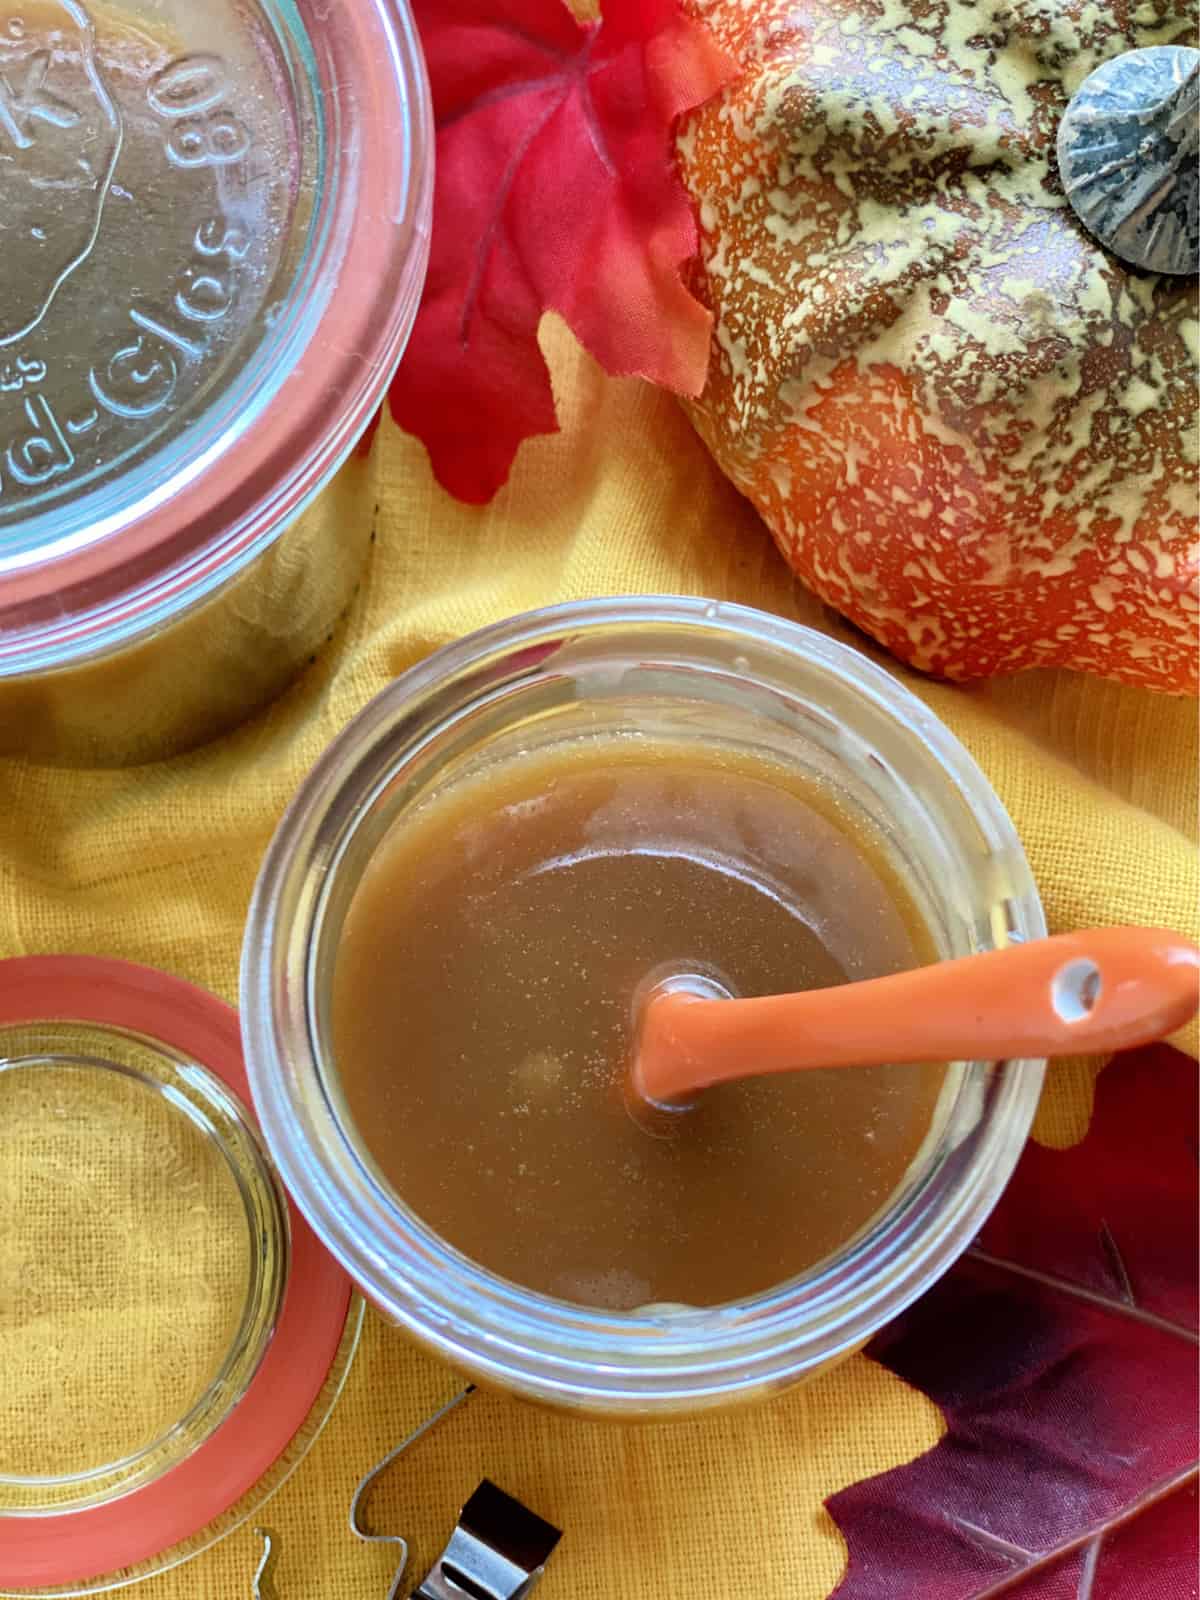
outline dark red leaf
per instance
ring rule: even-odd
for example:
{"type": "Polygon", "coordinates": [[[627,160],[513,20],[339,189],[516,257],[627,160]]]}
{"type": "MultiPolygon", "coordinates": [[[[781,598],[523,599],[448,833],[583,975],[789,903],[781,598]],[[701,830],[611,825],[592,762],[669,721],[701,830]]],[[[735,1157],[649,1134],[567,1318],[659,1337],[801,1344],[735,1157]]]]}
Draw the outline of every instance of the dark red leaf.
{"type": "MultiPolygon", "coordinates": [[[[1195,1485],[1165,1498],[1109,1536],[1101,1545],[1103,1585],[1093,1585],[1094,1600],[1109,1596],[1116,1600],[1193,1600],[1197,1592],[1196,1534],[1199,1510],[1195,1485]]],[[[1068,1593],[1068,1600],[1079,1600],[1079,1585],[1068,1593]]]]}
{"type": "Polygon", "coordinates": [[[933,1399],[945,1413],[947,1433],[937,1446],[913,1463],[843,1490],[827,1502],[849,1545],[849,1566],[836,1600],[988,1600],[1009,1593],[1018,1600],[1195,1600],[1197,1593],[1197,1070],[1194,1062],[1162,1046],[1118,1057],[1099,1077],[1093,1126],[1080,1146],[1059,1153],[1031,1144],[978,1244],[937,1287],[874,1343],[871,1355],[933,1399]]]}
{"type": "Polygon", "coordinates": [[[703,26],[680,15],[676,0],[607,0],[602,23],[579,25],[560,0],[417,0],[415,10],[429,66],[437,127],[437,163],[431,259],[423,301],[390,399],[395,420],[425,441],[439,481],[460,499],[483,503],[504,482],[521,439],[557,428],[549,376],[536,339],[542,312],[556,310],[609,372],[640,375],[683,393],[699,394],[707,367],[711,317],[684,286],[680,271],[696,249],[696,221],[674,163],[670,129],[678,115],[716,92],[734,71],[703,26]]]}

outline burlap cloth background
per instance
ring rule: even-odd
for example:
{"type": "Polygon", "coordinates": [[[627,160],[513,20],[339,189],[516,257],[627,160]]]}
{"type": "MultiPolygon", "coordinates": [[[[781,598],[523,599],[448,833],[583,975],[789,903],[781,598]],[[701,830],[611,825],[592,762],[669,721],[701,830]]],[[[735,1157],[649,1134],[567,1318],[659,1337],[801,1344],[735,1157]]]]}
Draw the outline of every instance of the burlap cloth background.
{"type": "MultiPolygon", "coordinates": [[[[755,516],[719,476],[672,399],[633,381],[609,381],[555,324],[546,325],[563,433],[525,446],[507,489],[484,511],[457,506],[434,485],[421,447],[386,424],[376,445],[383,515],[373,563],[345,636],[271,712],[213,748],[136,773],[61,774],[0,762],[0,954],[71,950],[113,954],[167,968],[234,999],[241,927],[256,868],[281,811],[323,746],[385,682],[430,650],[497,617],[561,599],[632,591],[689,592],[749,603],[837,632],[839,626],[793,581],[755,516]]],[[[672,1429],[627,1431],[561,1420],[489,1396],[475,1400],[383,1483],[373,1502],[373,1519],[416,1538],[415,1566],[437,1553],[460,1504],[485,1472],[568,1531],[543,1589],[547,1600],[686,1600],[706,1594],[755,1594],[767,1600],[820,1600],[838,1583],[845,1551],[821,1498],[855,1479],[901,1462],[936,1442],[940,1420],[929,1403],[861,1357],[764,1410],[672,1429]]],[[[914,683],[982,763],[1022,831],[1055,930],[1127,919],[1196,930],[1196,707],[1069,675],[1038,674],[966,690],[914,683]]],[[[358,1361],[333,1423],[265,1516],[281,1540],[276,1582],[282,1600],[384,1600],[393,1567],[388,1549],[361,1547],[346,1534],[347,1503],[358,1478],[459,1383],[371,1317],[358,1361]]],[[[145,1590],[163,1600],[232,1600],[249,1594],[259,1546],[249,1528],[145,1590]]],[[[1094,1069],[1081,1063],[1054,1071],[1036,1134],[1063,1145],[1085,1131],[1094,1069]]]]}

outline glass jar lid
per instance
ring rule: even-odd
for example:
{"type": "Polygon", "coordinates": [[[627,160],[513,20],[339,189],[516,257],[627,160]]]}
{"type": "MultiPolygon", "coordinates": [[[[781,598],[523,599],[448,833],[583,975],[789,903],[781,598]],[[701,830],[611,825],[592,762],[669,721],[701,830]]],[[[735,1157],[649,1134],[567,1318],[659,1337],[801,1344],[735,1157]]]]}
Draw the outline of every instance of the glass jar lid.
{"type": "Polygon", "coordinates": [[[414,318],[427,256],[431,177],[429,97],[414,25],[400,0],[213,0],[0,0],[0,220],[5,284],[0,299],[0,674],[45,669],[113,648],[192,606],[243,567],[307,501],[348,453],[380,401],[414,318]]]}
{"type": "Polygon", "coordinates": [[[249,1114],[236,1015],[213,997],[175,978],[119,962],[67,957],[0,962],[0,1313],[7,1367],[0,1395],[0,1591],[22,1594],[91,1593],[166,1569],[235,1528],[294,1468],[332,1408],[348,1370],[361,1317],[348,1282],[288,1204],[249,1114]]]}

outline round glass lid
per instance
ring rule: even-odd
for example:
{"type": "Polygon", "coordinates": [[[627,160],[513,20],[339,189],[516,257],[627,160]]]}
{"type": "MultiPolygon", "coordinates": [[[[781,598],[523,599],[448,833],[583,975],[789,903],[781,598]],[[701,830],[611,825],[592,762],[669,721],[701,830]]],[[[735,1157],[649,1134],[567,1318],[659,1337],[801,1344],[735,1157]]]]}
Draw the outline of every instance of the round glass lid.
{"type": "Polygon", "coordinates": [[[21,1594],[89,1593],[157,1572],[202,1549],[243,1520],[296,1464],[333,1404],[348,1367],[360,1319],[347,1281],[289,1208],[242,1099],[245,1087],[235,1015],[211,996],[157,972],[89,958],[31,958],[0,963],[0,1326],[6,1379],[0,1387],[0,1592],[21,1594]]]}
{"type": "MultiPolygon", "coordinates": [[[[321,122],[304,77],[289,70],[287,33],[270,25],[271,11],[219,1],[166,0],[130,5],[100,0],[0,0],[0,236],[5,278],[0,300],[0,550],[11,561],[55,544],[55,528],[37,514],[128,474],[133,461],[168,445],[238,378],[273,318],[271,307],[294,277],[314,196],[321,122]]],[[[97,524],[94,518],[64,536],[85,541],[97,524]]]]}

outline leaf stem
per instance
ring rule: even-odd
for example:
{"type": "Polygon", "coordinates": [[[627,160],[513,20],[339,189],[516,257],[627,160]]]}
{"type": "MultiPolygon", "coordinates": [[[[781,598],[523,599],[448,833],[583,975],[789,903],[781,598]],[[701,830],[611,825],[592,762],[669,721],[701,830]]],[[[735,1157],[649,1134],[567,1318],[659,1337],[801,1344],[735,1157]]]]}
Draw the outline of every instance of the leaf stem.
{"type": "Polygon", "coordinates": [[[1098,1571],[1101,1552],[1103,1546],[1104,1534],[1098,1534],[1088,1545],[1085,1553],[1075,1600],[1092,1600],[1096,1575],[1098,1571]]]}
{"type": "Polygon", "coordinates": [[[970,1260],[1035,1282],[1118,1315],[1141,1323],[1199,1346],[1200,1334],[1189,1328],[1136,1305],[1051,1274],[998,1257],[976,1247],[971,1247],[966,1254],[970,1260]]]}
{"type": "Polygon", "coordinates": [[[569,91],[569,84],[526,131],[510,156],[493,200],[491,213],[476,252],[476,257],[466,291],[460,319],[459,342],[464,350],[469,347],[471,322],[477,301],[482,292],[483,284],[503,212],[520,167],[531,145],[566,101],[569,91]]]}
{"type": "Polygon", "coordinates": [[[1056,1547],[1041,1553],[1031,1562],[1006,1574],[985,1588],[975,1592],[969,1600],[997,1600],[1037,1573],[1045,1570],[1129,1523],[1154,1506],[1195,1481],[1200,1474],[1200,1461],[1194,1461],[1188,1466],[1156,1482],[1111,1516],[1101,1519],[1056,1547]]]}

